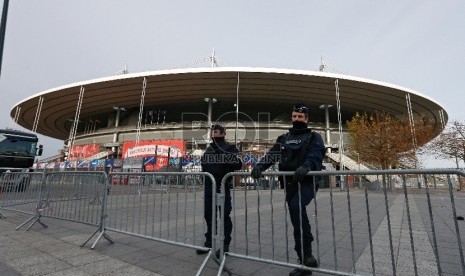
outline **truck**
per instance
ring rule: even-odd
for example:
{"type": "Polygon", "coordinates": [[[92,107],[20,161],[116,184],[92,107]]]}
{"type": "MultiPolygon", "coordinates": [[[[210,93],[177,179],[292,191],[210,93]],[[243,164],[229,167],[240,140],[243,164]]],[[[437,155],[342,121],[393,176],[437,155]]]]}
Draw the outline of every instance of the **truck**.
{"type": "Polygon", "coordinates": [[[36,156],[42,155],[43,150],[43,146],[38,144],[38,138],[36,134],[10,129],[0,129],[0,187],[2,191],[16,191],[21,192],[26,190],[29,183],[29,179],[30,175],[24,172],[28,172],[32,169],[36,156]]]}

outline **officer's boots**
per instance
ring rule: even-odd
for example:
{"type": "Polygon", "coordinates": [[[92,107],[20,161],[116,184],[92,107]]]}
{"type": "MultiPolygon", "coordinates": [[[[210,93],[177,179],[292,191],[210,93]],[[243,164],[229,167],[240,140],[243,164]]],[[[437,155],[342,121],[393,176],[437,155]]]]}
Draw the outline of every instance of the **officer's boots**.
{"type": "MultiPolygon", "coordinates": [[[[210,250],[198,249],[197,248],[196,252],[198,255],[207,254],[209,251],[210,250]]],[[[204,244],[204,247],[209,248],[213,247],[212,246],[211,240],[206,240],[204,244]]],[[[229,244],[224,244],[224,252],[229,252],[229,244]]],[[[219,260],[220,258],[220,249],[218,249],[215,253],[216,256],[219,260]]]]}
{"type": "Polygon", "coordinates": [[[312,267],[318,267],[319,265],[316,259],[312,254],[312,252],[311,247],[309,251],[308,249],[308,252],[304,252],[304,259],[303,263],[305,266],[312,267]]]}
{"type": "MultiPolygon", "coordinates": [[[[303,263],[301,258],[299,257],[298,263],[302,264],[302,262],[304,266],[311,267],[318,267],[319,265],[316,259],[312,254],[311,244],[309,247],[304,249],[304,252],[303,263]]],[[[295,269],[289,273],[289,276],[301,276],[312,275],[312,272],[307,270],[299,269],[301,268],[297,268],[295,269]]]]}
{"type": "MultiPolygon", "coordinates": [[[[213,247],[212,246],[211,239],[207,239],[204,244],[204,247],[209,248],[213,247]]],[[[197,249],[196,252],[199,255],[206,254],[210,251],[209,250],[197,249]]]]}

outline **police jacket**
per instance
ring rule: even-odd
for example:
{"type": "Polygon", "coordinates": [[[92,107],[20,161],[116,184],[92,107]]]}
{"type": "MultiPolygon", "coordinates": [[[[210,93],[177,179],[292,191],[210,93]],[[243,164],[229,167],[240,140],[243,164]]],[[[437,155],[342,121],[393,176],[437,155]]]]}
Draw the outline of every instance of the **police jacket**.
{"type": "MultiPolygon", "coordinates": [[[[325,153],[325,149],[323,140],[320,134],[312,131],[310,128],[298,129],[290,128],[289,132],[278,137],[275,143],[268,153],[262,158],[258,164],[264,171],[274,163],[278,162],[279,171],[295,171],[300,166],[306,166],[312,171],[320,171],[322,168],[322,164],[325,153]]],[[[313,183],[313,177],[305,176],[303,183],[313,183]]],[[[286,182],[290,183],[291,176],[286,177],[286,182]]]]}
{"type": "MultiPolygon", "coordinates": [[[[201,159],[201,163],[202,171],[212,174],[216,182],[217,187],[217,191],[219,194],[221,187],[221,182],[224,176],[228,173],[242,168],[242,162],[238,155],[239,151],[234,145],[229,144],[225,142],[224,138],[216,138],[208,147],[204,153],[201,159]]],[[[205,181],[206,187],[211,186],[211,180],[207,177],[205,181]]],[[[229,178],[225,186],[229,189],[229,183],[231,183],[231,178],[229,178]]]]}

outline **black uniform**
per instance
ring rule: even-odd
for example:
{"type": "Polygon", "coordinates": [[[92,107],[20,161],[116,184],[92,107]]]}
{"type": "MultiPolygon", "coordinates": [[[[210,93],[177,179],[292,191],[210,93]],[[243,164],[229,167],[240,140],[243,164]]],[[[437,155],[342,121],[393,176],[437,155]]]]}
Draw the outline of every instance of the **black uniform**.
{"type": "MultiPolygon", "coordinates": [[[[325,153],[324,143],[321,135],[308,128],[299,129],[291,128],[288,133],[278,137],[275,144],[256,166],[261,171],[265,170],[270,167],[273,163],[279,162],[279,171],[294,171],[303,170],[304,175],[308,171],[320,171],[322,168],[322,163],[325,153]]],[[[295,249],[300,261],[304,260],[312,255],[311,244],[313,238],[306,210],[306,207],[315,196],[318,186],[314,184],[314,176],[305,176],[300,183],[301,190],[300,207],[299,206],[298,186],[293,175],[292,176],[280,177],[280,183],[286,190],[286,201],[288,205],[291,220],[294,230],[295,249]],[[302,218],[302,234],[304,258],[302,258],[300,224],[300,218],[302,218]]]]}
{"type": "MultiPolygon", "coordinates": [[[[222,178],[228,173],[242,168],[242,162],[238,156],[238,150],[236,147],[225,142],[224,137],[219,138],[214,138],[214,141],[209,145],[201,159],[202,171],[212,174],[216,183],[216,193],[220,193],[222,178]]],[[[207,233],[205,233],[206,240],[205,247],[211,247],[212,229],[212,191],[212,184],[210,178],[205,178],[204,201],[204,215],[207,225],[207,233]]],[[[232,227],[232,222],[230,216],[232,210],[230,188],[231,188],[231,178],[229,178],[225,184],[224,231],[225,237],[224,244],[225,248],[229,247],[231,239],[232,227]]]]}

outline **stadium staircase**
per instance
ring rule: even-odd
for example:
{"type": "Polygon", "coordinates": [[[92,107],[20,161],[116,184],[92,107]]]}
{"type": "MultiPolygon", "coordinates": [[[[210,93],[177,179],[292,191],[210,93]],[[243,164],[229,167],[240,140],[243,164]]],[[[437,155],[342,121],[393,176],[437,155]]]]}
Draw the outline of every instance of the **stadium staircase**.
{"type": "MultiPolygon", "coordinates": [[[[362,164],[357,162],[349,157],[345,155],[342,155],[342,163],[345,168],[356,171],[370,170],[370,168],[362,164]]],[[[326,156],[332,160],[340,164],[341,155],[338,153],[326,153],[326,156]]],[[[377,177],[374,175],[364,175],[364,176],[368,181],[373,182],[377,180],[377,177]]]]}

